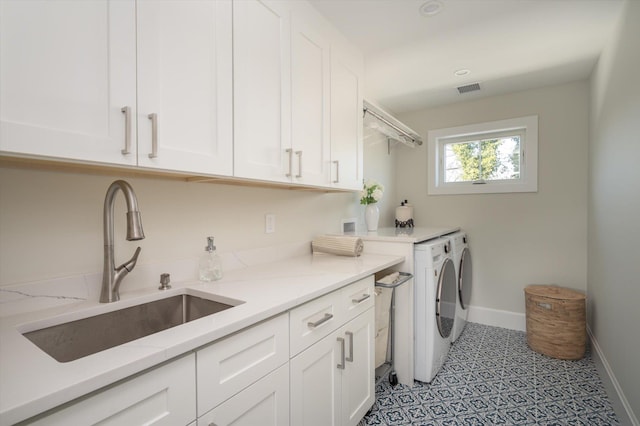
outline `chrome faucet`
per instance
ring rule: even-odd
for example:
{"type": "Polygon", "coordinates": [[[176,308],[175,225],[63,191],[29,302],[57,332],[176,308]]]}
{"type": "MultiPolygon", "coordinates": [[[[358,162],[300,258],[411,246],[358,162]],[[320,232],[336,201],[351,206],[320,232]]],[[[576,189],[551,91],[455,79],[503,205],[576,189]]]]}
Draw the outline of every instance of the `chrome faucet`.
{"type": "Polygon", "coordinates": [[[140,213],[138,209],[136,196],[130,184],[122,180],[117,180],[112,183],[108,189],[105,198],[103,213],[104,251],[104,260],[102,286],[100,300],[101,303],[108,303],[120,300],[119,291],[119,287],[122,280],[135,267],[141,248],[137,248],[133,256],[130,260],[115,268],[114,261],[114,224],[113,217],[115,196],[119,189],[122,191],[126,201],[127,207],[127,241],[140,240],[145,238],[142,226],[140,213]]]}

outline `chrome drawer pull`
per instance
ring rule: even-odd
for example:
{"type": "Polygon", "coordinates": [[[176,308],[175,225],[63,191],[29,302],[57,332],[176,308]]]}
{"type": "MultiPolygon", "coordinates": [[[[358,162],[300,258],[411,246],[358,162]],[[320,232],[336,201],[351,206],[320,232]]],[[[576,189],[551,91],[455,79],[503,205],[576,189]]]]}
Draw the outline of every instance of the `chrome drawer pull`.
{"type": "Polygon", "coordinates": [[[340,179],[339,178],[339,162],[340,161],[336,160],[332,162],[336,164],[336,179],[332,182],[335,183],[339,183],[340,179]]]}
{"type": "Polygon", "coordinates": [[[360,303],[364,301],[370,297],[370,294],[364,294],[358,299],[352,299],[352,303],[356,304],[360,303]]]}
{"type": "Polygon", "coordinates": [[[343,338],[342,337],[338,337],[337,340],[341,345],[341,361],[337,366],[338,369],[345,369],[345,343],[343,338]]]}
{"type": "Polygon", "coordinates": [[[131,138],[131,108],[128,106],[124,106],[126,107],[121,108],[121,112],[125,114],[125,144],[124,149],[121,150],[121,153],[124,155],[130,154],[131,138]]]}
{"type": "Polygon", "coordinates": [[[291,149],[286,149],[285,152],[288,153],[289,167],[288,166],[289,172],[284,176],[288,177],[290,177],[292,176],[292,172],[293,150],[291,149]]]}
{"type": "Polygon", "coordinates": [[[301,178],[302,176],[302,151],[295,151],[295,153],[298,157],[299,167],[299,171],[297,175],[294,177],[298,178],[301,178]]]}
{"type": "Polygon", "coordinates": [[[349,355],[346,359],[346,361],[351,362],[355,361],[354,360],[354,344],[353,333],[348,331],[344,333],[346,334],[345,335],[349,337],[349,355]]]}
{"type": "Polygon", "coordinates": [[[333,318],[333,314],[327,313],[325,313],[323,318],[320,319],[314,322],[308,322],[307,325],[310,328],[315,328],[333,318]]]}
{"type": "Polygon", "coordinates": [[[157,157],[158,147],[158,127],[157,123],[158,121],[157,117],[157,113],[152,113],[147,116],[151,120],[152,128],[152,152],[148,156],[152,159],[157,157]]]}

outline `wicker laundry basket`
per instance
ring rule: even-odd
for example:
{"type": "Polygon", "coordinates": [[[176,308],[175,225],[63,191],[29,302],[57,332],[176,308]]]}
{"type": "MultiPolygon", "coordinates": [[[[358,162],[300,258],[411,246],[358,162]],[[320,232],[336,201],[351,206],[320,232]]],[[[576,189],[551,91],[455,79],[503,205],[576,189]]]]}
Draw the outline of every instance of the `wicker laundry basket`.
{"type": "Polygon", "coordinates": [[[535,351],[554,358],[575,360],[583,358],[586,347],[586,315],[585,310],[586,296],[578,291],[560,287],[547,285],[530,285],[525,288],[526,310],[526,330],[528,346],[535,351]]]}

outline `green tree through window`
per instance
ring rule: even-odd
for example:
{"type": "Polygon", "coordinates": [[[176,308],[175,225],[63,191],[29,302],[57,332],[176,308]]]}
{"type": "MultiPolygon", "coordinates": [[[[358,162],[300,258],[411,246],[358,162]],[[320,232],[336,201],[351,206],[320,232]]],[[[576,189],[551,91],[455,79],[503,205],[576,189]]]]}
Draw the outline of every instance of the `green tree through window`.
{"type": "Polygon", "coordinates": [[[454,144],[452,148],[462,169],[462,174],[461,176],[463,181],[474,181],[491,179],[494,175],[499,165],[498,154],[499,139],[488,140],[454,144]]]}
{"type": "Polygon", "coordinates": [[[517,135],[487,139],[448,143],[445,147],[446,182],[468,182],[515,179],[520,178],[520,139],[517,135]]]}

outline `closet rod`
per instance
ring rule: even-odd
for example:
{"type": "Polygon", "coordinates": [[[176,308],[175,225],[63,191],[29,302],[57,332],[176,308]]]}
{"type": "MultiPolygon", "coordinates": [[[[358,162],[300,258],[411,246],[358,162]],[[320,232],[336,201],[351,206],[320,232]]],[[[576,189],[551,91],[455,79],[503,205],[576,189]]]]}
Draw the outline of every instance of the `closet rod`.
{"type": "Polygon", "coordinates": [[[385,118],[379,114],[364,106],[364,114],[368,113],[389,126],[401,134],[408,138],[414,143],[418,145],[422,145],[422,141],[419,139],[417,139],[385,118]]]}

